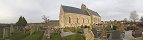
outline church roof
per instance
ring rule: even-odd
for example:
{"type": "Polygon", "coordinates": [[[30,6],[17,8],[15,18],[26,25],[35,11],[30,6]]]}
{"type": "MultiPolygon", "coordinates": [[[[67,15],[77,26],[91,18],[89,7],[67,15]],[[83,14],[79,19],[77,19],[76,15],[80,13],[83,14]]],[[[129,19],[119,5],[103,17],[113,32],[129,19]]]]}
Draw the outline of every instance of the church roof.
{"type": "Polygon", "coordinates": [[[78,14],[89,15],[86,13],[84,13],[84,11],[78,8],[67,6],[62,6],[64,12],[77,13],[78,14]]]}
{"type": "MultiPolygon", "coordinates": [[[[77,8],[69,6],[66,6],[62,5],[63,11],[66,12],[74,13],[86,15],[90,15],[88,13],[84,13],[84,10],[77,8]]],[[[98,13],[89,9],[89,10],[93,15],[100,16],[98,13]]]]}
{"type": "Polygon", "coordinates": [[[92,14],[100,17],[100,15],[96,12],[92,10],[89,9],[89,12],[90,10],[92,14]]]}

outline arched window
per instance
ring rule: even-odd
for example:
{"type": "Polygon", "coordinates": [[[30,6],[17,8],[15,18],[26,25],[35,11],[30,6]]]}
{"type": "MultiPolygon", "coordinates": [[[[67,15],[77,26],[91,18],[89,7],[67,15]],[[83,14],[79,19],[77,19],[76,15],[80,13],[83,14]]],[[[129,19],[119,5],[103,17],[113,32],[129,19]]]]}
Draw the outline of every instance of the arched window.
{"type": "Polygon", "coordinates": [[[94,18],[94,22],[98,21],[96,20],[98,19],[94,18]]]}
{"type": "Polygon", "coordinates": [[[71,18],[69,16],[69,23],[71,23],[71,18]]]}
{"type": "Polygon", "coordinates": [[[78,22],[78,17],[77,19],[77,24],[78,22]]]}
{"type": "Polygon", "coordinates": [[[89,23],[89,19],[87,19],[87,23],[89,23]]]}
{"type": "Polygon", "coordinates": [[[84,22],[84,17],[83,19],[83,24],[84,22]]]}
{"type": "Polygon", "coordinates": [[[96,18],[96,22],[99,22],[99,20],[100,19],[96,18]]]}

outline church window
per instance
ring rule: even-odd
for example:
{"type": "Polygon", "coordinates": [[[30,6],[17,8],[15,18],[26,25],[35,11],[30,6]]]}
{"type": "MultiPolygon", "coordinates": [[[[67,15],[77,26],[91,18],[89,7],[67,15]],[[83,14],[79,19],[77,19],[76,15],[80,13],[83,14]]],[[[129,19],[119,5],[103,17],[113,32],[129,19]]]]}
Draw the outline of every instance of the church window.
{"type": "Polygon", "coordinates": [[[83,22],[84,24],[84,20],[83,18],[83,22]]]}
{"type": "Polygon", "coordinates": [[[71,18],[69,16],[69,23],[71,23],[71,18]]]}
{"type": "Polygon", "coordinates": [[[78,17],[77,19],[77,24],[78,22],[78,17]]]}

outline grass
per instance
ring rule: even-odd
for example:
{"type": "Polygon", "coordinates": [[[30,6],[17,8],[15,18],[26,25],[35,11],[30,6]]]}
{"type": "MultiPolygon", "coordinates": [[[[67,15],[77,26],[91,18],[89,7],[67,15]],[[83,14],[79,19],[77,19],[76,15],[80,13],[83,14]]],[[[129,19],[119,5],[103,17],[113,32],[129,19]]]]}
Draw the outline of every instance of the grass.
{"type": "Polygon", "coordinates": [[[23,39],[24,40],[41,40],[44,32],[42,31],[37,31],[35,32],[31,35],[30,35],[23,39]]]}
{"type": "Polygon", "coordinates": [[[0,28],[0,38],[4,37],[3,36],[3,30],[4,29],[0,28]]]}
{"type": "Polygon", "coordinates": [[[21,31],[17,31],[11,34],[13,35],[9,37],[9,39],[14,40],[20,40],[24,38],[29,35],[29,33],[25,33],[21,31]]]}
{"type": "Polygon", "coordinates": [[[85,37],[83,35],[77,34],[73,34],[75,35],[71,35],[64,37],[64,40],[85,40],[85,37]]]}
{"type": "Polygon", "coordinates": [[[25,33],[22,31],[17,31],[11,34],[13,35],[8,38],[11,40],[40,40],[42,37],[44,32],[42,31],[38,31],[34,32],[31,36],[29,32],[25,33]]]}
{"type": "Polygon", "coordinates": [[[64,31],[67,32],[73,32],[78,33],[79,32],[83,32],[83,29],[81,28],[65,28],[64,31]]]}
{"type": "Polygon", "coordinates": [[[50,37],[50,40],[62,40],[62,39],[59,33],[52,33],[50,37]]]}

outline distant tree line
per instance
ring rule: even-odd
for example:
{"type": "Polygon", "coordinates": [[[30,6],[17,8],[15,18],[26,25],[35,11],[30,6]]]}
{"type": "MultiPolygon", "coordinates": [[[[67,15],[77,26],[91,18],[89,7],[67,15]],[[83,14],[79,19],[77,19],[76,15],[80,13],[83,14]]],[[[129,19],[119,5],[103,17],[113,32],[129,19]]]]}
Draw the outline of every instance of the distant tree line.
{"type": "Polygon", "coordinates": [[[140,20],[140,23],[138,23],[138,26],[143,28],[143,15],[140,20]]]}

